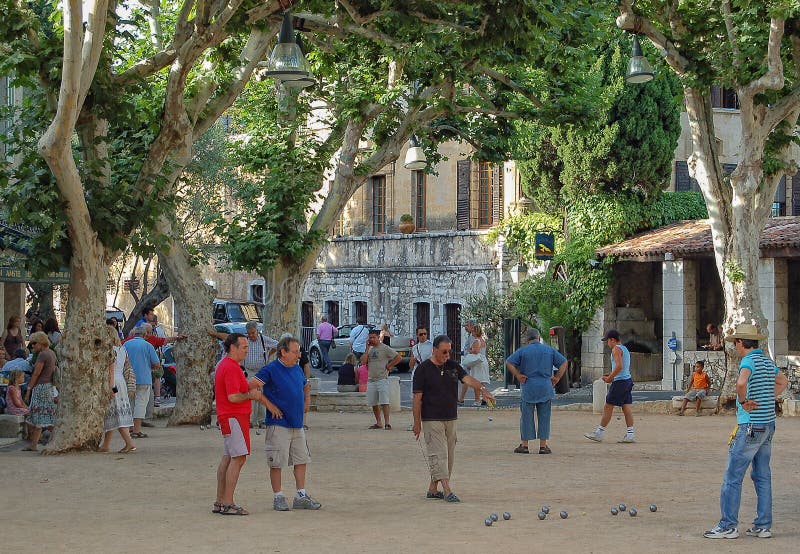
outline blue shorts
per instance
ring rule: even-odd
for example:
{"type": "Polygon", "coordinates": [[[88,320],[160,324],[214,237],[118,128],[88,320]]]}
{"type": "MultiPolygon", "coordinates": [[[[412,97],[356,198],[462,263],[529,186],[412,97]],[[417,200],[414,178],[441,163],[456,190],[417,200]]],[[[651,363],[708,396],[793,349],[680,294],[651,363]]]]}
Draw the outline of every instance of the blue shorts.
{"type": "Polygon", "coordinates": [[[628,404],[632,404],[632,398],[633,380],[629,378],[612,382],[606,397],[606,403],[616,406],[622,406],[628,404]]]}

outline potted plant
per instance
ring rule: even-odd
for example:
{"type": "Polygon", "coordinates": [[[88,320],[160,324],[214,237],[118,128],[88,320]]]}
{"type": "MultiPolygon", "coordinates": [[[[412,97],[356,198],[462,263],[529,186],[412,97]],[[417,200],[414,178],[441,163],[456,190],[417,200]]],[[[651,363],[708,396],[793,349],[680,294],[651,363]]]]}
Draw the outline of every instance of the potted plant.
{"type": "Polygon", "coordinates": [[[400,218],[400,223],[399,228],[402,233],[409,234],[414,232],[415,226],[413,221],[413,217],[409,214],[403,214],[400,218]]]}

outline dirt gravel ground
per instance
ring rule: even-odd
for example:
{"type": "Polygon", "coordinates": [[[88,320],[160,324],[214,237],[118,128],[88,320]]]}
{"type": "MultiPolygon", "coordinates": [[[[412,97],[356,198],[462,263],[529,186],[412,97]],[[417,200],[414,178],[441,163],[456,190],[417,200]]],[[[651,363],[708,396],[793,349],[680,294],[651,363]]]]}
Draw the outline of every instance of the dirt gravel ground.
{"type": "MultiPolygon", "coordinates": [[[[553,421],[552,456],[512,454],[518,442],[518,411],[493,411],[465,411],[460,414],[456,465],[451,485],[463,501],[459,505],[424,499],[428,471],[419,446],[405,429],[412,419],[409,412],[394,415],[392,431],[367,430],[370,414],[309,414],[309,442],[314,462],[310,465],[307,488],[324,506],[319,512],[274,513],[263,451],[263,435],[252,434],[254,453],[245,465],[235,500],[250,510],[250,517],[225,517],[209,513],[215,492],[215,470],[222,450],[219,431],[194,428],[152,428],[149,438],[138,440],[138,452],[127,455],[88,453],[44,457],[19,450],[20,444],[0,450],[4,476],[0,509],[3,525],[1,551],[104,552],[493,552],[516,551],[601,552],[742,552],[792,552],[800,541],[800,419],[779,420],[773,451],[774,539],[707,540],[700,535],[718,520],[719,488],[726,458],[726,439],[735,422],[732,417],[637,416],[637,445],[615,444],[624,431],[623,422],[613,419],[606,443],[596,444],[581,436],[597,424],[597,415],[555,411],[553,421]],[[623,502],[639,510],[639,517],[610,515],[610,507],[623,502]],[[486,527],[483,520],[492,512],[510,512],[513,519],[486,527]],[[553,509],[545,522],[535,517],[542,504],[553,509]],[[659,506],[656,514],[647,510],[651,502],[659,506]],[[564,521],[557,514],[563,509],[570,514],[564,521]]],[[[748,527],[755,513],[755,497],[749,476],[744,481],[740,531],[748,527]]],[[[284,472],[284,491],[294,493],[291,474],[284,472]]]]}

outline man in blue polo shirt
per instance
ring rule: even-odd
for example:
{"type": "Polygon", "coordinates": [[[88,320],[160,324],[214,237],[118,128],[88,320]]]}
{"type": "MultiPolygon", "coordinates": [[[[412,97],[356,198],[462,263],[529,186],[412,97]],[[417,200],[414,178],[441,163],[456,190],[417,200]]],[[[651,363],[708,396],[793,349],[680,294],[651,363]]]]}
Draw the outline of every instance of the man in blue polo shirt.
{"type": "Polygon", "coordinates": [[[152,371],[160,369],[160,361],[154,347],[145,340],[146,331],[144,326],[136,326],[133,331],[134,337],[123,344],[136,378],[136,392],[133,413],[134,426],[131,431],[131,436],[135,438],[146,438],[147,434],[141,431],[142,424],[150,397],[152,386],[152,371]]]}
{"type": "Polygon", "coordinates": [[[529,343],[512,354],[506,362],[507,369],[521,382],[521,404],[520,430],[521,444],[513,451],[516,453],[529,454],[528,441],[539,437],[539,454],[550,454],[551,450],[547,444],[550,434],[551,401],[555,396],[554,386],[567,370],[567,359],[559,352],[553,348],[540,342],[540,335],[538,329],[532,328],[527,330],[524,337],[529,343]],[[536,411],[538,423],[538,434],[533,411],[536,411]]]}
{"type": "Polygon", "coordinates": [[[288,503],[281,489],[283,467],[293,466],[297,492],[293,502],[293,509],[318,510],[322,505],[306,493],[305,487],[306,467],[311,460],[303,425],[303,417],[310,404],[310,385],[298,363],[301,354],[299,341],[291,336],[284,335],[279,341],[277,347],[277,359],[261,368],[251,380],[251,385],[261,387],[266,401],[267,413],[265,421],[266,429],[266,454],[270,472],[270,480],[274,495],[273,509],[277,511],[289,511],[288,503]]]}
{"type": "Polygon", "coordinates": [[[736,385],[737,397],[737,427],[729,443],[729,455],[720,495],[721,519],[716,527],[703,533],[705,538],[716,539],[734,539],[738,537],[738,515],[741,499],[742,482],[748,466],[752,465],[751,475],[757,497],[757,515],[751,528],[746,531],[746,535],[761,538],[771,538],[772,510],[772,497],[770,464],[772,440],[775,430],[775,397],[788,386],[788,379],[762,351],[757,341],[767,339],[754,324],[740,324],[725,340],[733,343],[737,354],[741,359],[736,385]]]}

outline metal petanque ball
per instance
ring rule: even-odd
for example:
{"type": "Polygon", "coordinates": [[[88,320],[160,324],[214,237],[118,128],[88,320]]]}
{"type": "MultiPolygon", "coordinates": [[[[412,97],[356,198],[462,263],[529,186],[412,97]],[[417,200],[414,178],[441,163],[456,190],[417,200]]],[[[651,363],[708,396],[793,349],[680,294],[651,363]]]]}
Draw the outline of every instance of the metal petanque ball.
{"type": "Polygon", "coordinates": [[[491,518],[486,518],[484,521],[485,526],[492,526],[493,522],[491,518]]]}
{"type": "Polygon", "coordinates": [[[611,514],[616,516],[617,514],[618,516],[619,511],[617,507],[612,507],[611,510],[611,514]]]}
{"type": "Polygon", "coordinates": [[[499,518],[497,513],[492,513],[489,517],[493,522],[497,522],[499,518]]]}
{"type": "Polygon", "coordinates": [[[632,517],[636,517],[637,513],[638,513],[636,509],[634,508],[630,508],[629,513],[630,516],[632,517]]]}
{"type": "Polygon", "coordinates": [[[563,519],[567,519],[568,517],[568,513],[565,511],[561,511],[560,513],[560,517],[563,519]]]}
{"type": "Polygon", "coordinates": [[[506,520],[506,521],[511,519],[511,514],[508,512],[504,512],[503,515],[503,519],[506,520]]]}
{"type": "Polygon", "coordinates": [[[537,514],[539,520],[543,520],[545,519],[547,515],[545,512],[541,511],[537,514]]]}
{"type": "Polygon", "coordinates": [[[541,509],[542,512],[546,514],[549,514],[550,508],[549,506],[543,506],[541,509]]]}
{"type": "Polygon", "coordinates": [[[626,511],[627,508],[625,504],[619,504],[618,509],[623,512],[626,511]]]}
{"type": "Polygon", "coordinates": [[[656,512],[658,508],[657,507],[655,504],[651,504],[649,507],[649,510],[652,512],[656,512]]]}

